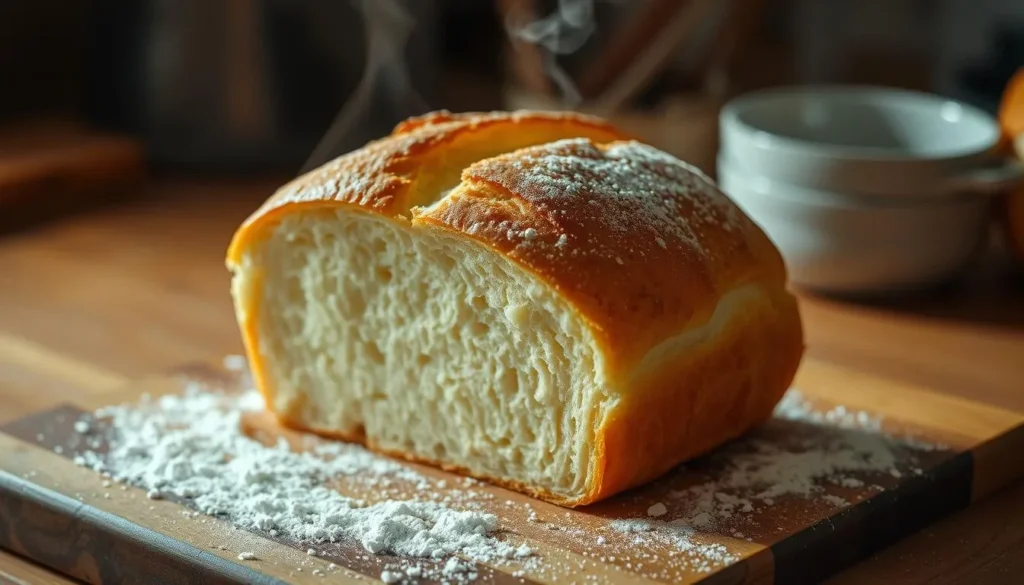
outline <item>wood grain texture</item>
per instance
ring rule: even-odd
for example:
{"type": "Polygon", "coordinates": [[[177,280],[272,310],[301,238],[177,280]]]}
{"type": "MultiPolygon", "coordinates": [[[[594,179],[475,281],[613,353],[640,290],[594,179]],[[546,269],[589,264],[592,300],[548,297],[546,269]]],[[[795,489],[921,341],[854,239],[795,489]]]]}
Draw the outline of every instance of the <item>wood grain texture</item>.
{"type": "MultiPolygon", "coordinates": [[[[669,518],[684,517],[693,502],[666,496],[728,473],[731,457],[769,445],[798,454],[806,443],[853,442],[866,431],[814,425],[777,418],[754,433],[631,493],[582,509],[567,510],[486,484],[476,488],[479,506],[503,518],[504,537],[514,544],[526,543],[543,559],[539,566],[476,565],[482,583],[559,583],[577,581],[583,573],[604,583],[814,583],[971,503],[973,479],[978,467],[971,451],[981,445],[1006,444],[988,453],[984,466],[1006,467],[998,455],[1024,451],[1024,415],[810,361],[798,374],[796,386],[823,411],[843,403],[884,416],[887,431],[949,446],[921,451],[892,447],[900,469],[920,468],[916,474],[850,473],[862,487],[826,487],[827,492],[852,503],[848,506],[819,498],[783,498],[770,506],[696,532],[697,541],[717,544],[737,559],[702,572],[699,564],[673,563],[671,546],[650,541],[611,550],[593,545],[599,535],[611,542],[618,538],[607,524],[615,518],[642,518],[653,503],[666,503],[669,518]],[[507,506],[508,501],[531,505],[544,523],[526,521],[527,506],[507,506]],[[511,576],[515,570],[524,570],[522,582],[511,576]]],[[[257,532],[243,550],[258,550],[262,565],[223,563],[221,541],[239,542],[240,530],[225,539],[223,522],[182,513],[164,513],[187,501],[153,503],[139,496],[140,490],[96,487],[101,477],[68,461],[84,446],[72,427],[82,411],[62,406],[6,424],[0,437],[0,544],[80,578],[103,582],[131,579],[150,569],[164,582],[184,582],[202,576],[207,582],[270,582],[282,576],[269,567],[292,566],[287,580],[297,583],[303,545],[257,532]]],[[[334,562],[352,574],[375,579],[386,567],[387,559],[365,554],[355,542],[319,547],[314,562],[334,562]]],[[[100,407],[145,393],[154,396],[180,391],[182,378],[154,378],[113,393],[92,394],[79,401],[100,407]]],[[[308,445],[301,433],[281,428],[267,413],[253,413],[242,420],[246,431],[273,444],[283,437],[297,450],[308,445]]],[[[344,494],[372,503],[383,498],[423,496],[424,487],[394,479],[395,494],[340,479],[337,486],[344,494]]],[[[215,367],[192,367],[187,370],[215,388],[238,389],[243,383],[215,367]]],[[[460,479],[427,466],[412,465],[420,474],[458,484],[460,479]]],[[[988,474],[992,488],[1017,478],[1003,472],[988,474]]]]}
{"type": "Polygon", "coordinates": [[[103,392],[126,384],[129,379],[117,373],[67,355],[61,354],[29,340],[0,332],[0,360],[32,371],[43,372],[56,380],[83,388],[90,392],[103,392]]]}
{"type": "Polygon", "coordinates": [[[115,513],[84,505],[70,497],[0,471],[0,496],[5,504],[0,509],[0,544],[77,578],[96,584],[134,582],[163,583],[196,583],[274,585],[285,582],[250,568],[220,559],[179,539],[140,526],[115,513]]]}
{"type": "Polygon", "coordinates": [[[63,575],[59,574],[28,559],[0,548],[0,583],[7,585],[69,585],[80,582],[63,575]]]}
{"type": "Polygon", "coordinates": [[[1024,570],[1024,534],[1021,530],[1019,519],[1024,517],[1024,484],[1017,483],[964,511],[925,529],[913,537],[900,542],[842,574],[827,581],[828,585],[858,585],[866,583],[897,583],[911,585],[935,584],[1002,583],[1019,583],[1024,570]]]}
{"type": "MultiPolygon", "coordinates": [[[[255,180],[179,179],[154,182],[130,202],[0,238],[0,332],[129,379],[167,370],[176,365],[240,352],[223,266],[223,252],[234,227],[285,178],[269,177],[255,180]]],[[[897,301],[854,303],[804,296],[801,302],[808,336],[809,356],[906,383],[1021,412],[1024,406],[1024,285],[996,255],[958,285],[897,301]]],[[[1024,522],[1016,522],[1024,505],[1024,488],[1019,483],[939,524],[908,538],[835,579],[835,583],[931,583],[953,585],[982,582],[998,584],[1017,583],[1024,554],[1024,522]]],[[[0,420],[6,421],[91,391],[33,366],[15,363],[10,355],[0,357],[0,420]]]]}

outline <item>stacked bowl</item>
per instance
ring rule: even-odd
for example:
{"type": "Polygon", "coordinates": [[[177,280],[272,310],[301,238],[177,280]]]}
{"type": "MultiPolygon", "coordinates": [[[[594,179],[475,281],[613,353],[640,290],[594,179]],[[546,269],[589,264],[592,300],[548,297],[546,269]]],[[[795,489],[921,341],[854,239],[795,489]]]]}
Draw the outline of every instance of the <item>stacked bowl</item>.
{"type": "Polygon", "coordinates": [[[1021,164],[994,156],[1001,139],[998,123],[989,115],[969,105],[930,94],[886,88],[837,86],[770,89],[746,94],[729,102],[721,111],[717,173],[720,187],[765,230],[784,255],[794,285],[831,293],[879,293],[922,288],[946,281],[963,271],[986,242],[993,196],[1019,183],[1024,176],[1021,164]]]}

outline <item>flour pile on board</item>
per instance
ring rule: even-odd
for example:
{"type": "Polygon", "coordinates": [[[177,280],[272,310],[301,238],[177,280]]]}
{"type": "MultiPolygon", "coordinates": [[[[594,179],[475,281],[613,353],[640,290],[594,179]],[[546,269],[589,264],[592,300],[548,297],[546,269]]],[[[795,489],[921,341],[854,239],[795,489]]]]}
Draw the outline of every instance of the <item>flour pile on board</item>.
{"type": "MultiPolygon", "coordinates": [[[[243,412],[263,409],[262,400],[254,390],[234,397],[191,387],[184,394],[166,396],[131,407],[113,407],[97,412],[98,417],[110,419],[112,432],[108,457],[90,451],[77,456],[76,462],[149,491],[152,498],[171,497],[183,498],[202,513],[224,517],[235,525],[302,542],[357,541],[368,553],[437,559],[456,554],[466,558],[488,562],[529,557],[531,550],[494,539],[499,520],[492,514],[471,510],[458,510],[432,501],[390,500],[369,504],[342,495],[329,487],[332,479],[357,474],[365,478],[399,477],[429,486],[430,481],[409,469],[352,445],[323,442],[304,452],[294,452],[284,439],[269,447],[247,436],[241,428],[243,412]]],[[[454,558],[444,569],[450,573],[466,572],[467,563],[454,558]]]]}

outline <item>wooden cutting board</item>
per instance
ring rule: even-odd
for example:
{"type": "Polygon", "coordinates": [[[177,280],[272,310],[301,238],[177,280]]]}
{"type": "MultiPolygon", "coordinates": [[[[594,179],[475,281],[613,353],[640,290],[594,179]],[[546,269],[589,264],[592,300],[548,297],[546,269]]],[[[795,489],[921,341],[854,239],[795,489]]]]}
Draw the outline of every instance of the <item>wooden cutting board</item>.
{"type": "MultiPolygon", "coordinates": [[[[784,497],[753,514],[737,515],[731,523],[694,533],[693,540],[704,545],[719,545],[727,560],[710,566],[680,562],[677,553],[655,542],[632,543],[631,537],[608,529],[612,519],[643,518],[649,506],[664,501],[669,509],[664,519],[677,518],[687,501],[667,498],[675,489],[721,475],[729,459],[756,442],[787,448],[874,432],[776,418],[752,434],[645,487],[588,508],[569,511],[482,483],[470,489],[483,492],[482,505],[502,518],[503,538],[525,542],[537,552],[538,565],[514,576],[515,566],[476,566],[480,583],[814,583],[941,517],[968,506],[1024,474],[1024,414],[806,360],[795,383],[817,412],[840,406],[883,418],[885,434],[910,436],[933,447],[898,451],[898,467],[913,473],[854,473],[859,487],[829,486],[829,498],[784,497]],[[527,509],[535,510],[537,521],[527,518],[527,509]]],[[[192,516],[182,503],[148,500],[139,489],[110,484],[97,474],[72,462],[81,438],[71,427],[82,411],[135,399],[142,391],[155,395],[179,391],[184,373],[229,389],[239,382],[222,370],[204,366],[183,369],[180,375],[140,380],[122,394],[102,395],[103,404],[85,402],[88,396],[69,396],[69,403],[0,427],[0,545],[78,578],[95,583],[268,583],[377,582],[391,558],[366,554],[355,542],[318,547],[318,556],[306,555],[307,547],[236,529],[219,519],[192,516]],[[238,561],[239,551],[256,551],[258,561],[238,561]]],[[[248,426],[292,439],[296,433],[276,428],[266,416],[247,420],[248,426]]],[[[458,484],[457,478],[428,467],[410,465],[424,475],[458,484]]]]}

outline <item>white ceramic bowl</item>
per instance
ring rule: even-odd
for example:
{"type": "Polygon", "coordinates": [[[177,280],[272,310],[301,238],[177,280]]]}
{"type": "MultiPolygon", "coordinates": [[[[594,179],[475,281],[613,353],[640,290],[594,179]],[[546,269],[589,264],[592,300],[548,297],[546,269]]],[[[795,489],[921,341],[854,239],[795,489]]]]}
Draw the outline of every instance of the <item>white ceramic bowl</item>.
{"type": "Polygon", "coordinates": [[[724,159],[718,159],[718,181],[720,186],[767,234],[780,250],[787,264],[791,281],[801,287],[831,293],[879,293],[917,289],[950,279],[967,266],[984,241],[989,219],[989,199],[971,195],[930,200],[926,202],[911,200],[881,201],[854,201],[835,193],[796,186],[750,175],[724,159]]]}
{"type": "Polygon", "coordinates": [[[784,88],[758,91],[736,98],[725,106],[720,116],[720,153],[751,173],[807,187],[833,191],[890,196],[929,196],[949,194],[951,182],[961,180],[985,162],[1001,137],[998,124],[991,116],[969,105],[924,93],[887,88],[826,86],[791,89],[784,88]]]}
{"type": "Polygon", "coordinates": [[[877,292],[926,286],[952,277],[968,263],[984,239],[991,200],[989,195],[1018,184],[1024,176],[1020,163],[995,158],[992,153],[1001,136],[996,119],[971,106],[930,94],[886,88],[832,86],[771,89],[746,94],[728,103],[720,115],[719,184],[780,247],[794,283],[809,288],[846,293],[877,292]]]}

